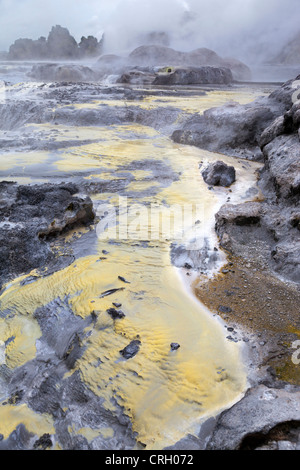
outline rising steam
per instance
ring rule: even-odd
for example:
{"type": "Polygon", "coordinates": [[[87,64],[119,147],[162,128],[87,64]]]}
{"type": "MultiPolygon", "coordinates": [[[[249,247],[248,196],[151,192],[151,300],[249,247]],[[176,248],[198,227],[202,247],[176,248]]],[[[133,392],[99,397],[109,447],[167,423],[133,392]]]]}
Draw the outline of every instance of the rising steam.
{"type": "Polygon", "coordinates": [[[300,4],[299,0],[242,0],[158,0],[88,0],[84,2],[69,0],[53,0],[42,7],[40,0],[0,0],[0,25],[1,35],[0,50],[6,50],[18,37],[26,37],[36,39],[40,36],[46,36],[53,25],[60,24],[68,28],[73,36],[79,41],[82,35],[94,35],[100,39],[105,32],[105,53],[126,53],[149,39],[149,33],[165,33],[166,45],[182,51],[192,50],[201,47],[211,48],[224,57],[229,56],[237,58],[251,64],[264,61],[277,54],[281,49],[299,30],[300,4]]]}

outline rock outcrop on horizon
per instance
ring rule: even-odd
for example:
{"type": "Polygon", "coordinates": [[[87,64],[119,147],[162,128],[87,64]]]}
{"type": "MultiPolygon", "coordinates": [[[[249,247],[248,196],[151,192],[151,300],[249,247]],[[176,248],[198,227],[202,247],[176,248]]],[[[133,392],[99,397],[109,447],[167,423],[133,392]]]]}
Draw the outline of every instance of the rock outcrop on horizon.
{"type": "Polygon", "coordinates": [[[64,59],[69,60],[75,60],[90,57],[97,56],[102,53],[103,43],[103,38],[99,41],[94,36],[82,37],[80,43],[78,44],[75,39],[66,28],[57,25],[51,28],[48,38],[44,37],[40,37],[39,39],[35,40],[24,38],[18,39],[10,46],[7,58],[10,60],[33,60],[37,59],[44,60],[60,60],[64,59]]]}
{"type": "Polygon", "coordinates": [[[234,80],[239,81],[246,81],[251,80],[251,70],[247,65],[236,59],[230,58],[224,59],[219,56],[212,50],[205,48],[201,48],[188,52],[183,52],[177,51],[169,47],[160,45],[144,45],[136,48],[127,56],[122,57],[117,55],[107,54],[100,57],[97,62],[97,67],[101,70],[122,75],[131,73],[133,69],[137,71],[146,69],[157,74],[160,69],[173,73],[175,69],[190,69],[188,68],[198,69],[204,67],[212,67],[222,69],[229,69],[234,80]]]}
{"type": "Polygon", "coordinates": [[[251,72],[249,67],[236,59],[225,59],[221,57],[215,52],[206,48],[199,48],[189,52],[181,52],[165,46],[151,45],[145,45],[137,48],[132,51],[129,56],[129,60],[133,65],[174,66],[199,67],[205,66],[222,67],[229,68],[231,71],[235,80],[251,80],[251,72]]]}

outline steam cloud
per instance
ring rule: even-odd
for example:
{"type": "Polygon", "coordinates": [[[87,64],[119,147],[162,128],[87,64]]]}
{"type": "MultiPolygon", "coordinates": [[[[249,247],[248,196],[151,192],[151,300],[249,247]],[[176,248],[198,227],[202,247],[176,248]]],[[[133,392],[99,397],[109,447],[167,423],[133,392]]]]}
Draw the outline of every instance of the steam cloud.
{"type": "Polygon", "coordinates": [[[95,35],[100,39],[104,31],[106,39],[105,48],[107,53],[125,53],[142,44],[145,33],[155,31],[168,33],[170,46],[178,50],[186,51],[202,47],[211,48],[224,57],[229,56],[238,58],[251,64],[263,61],[277,54],[283,46],[299,31],[300,4],[299,0],[226,0],[153,0],[88,0],[84,2],[76,0],[53,0],[46,4],[40,0],[0,0],[0,50],[6,50],[18,37],[26,37],[36,39],[40,36],[46,36],[53,25],[58,24],[68,28],[71,34],[79,41],[82,35],[95,35]]]}

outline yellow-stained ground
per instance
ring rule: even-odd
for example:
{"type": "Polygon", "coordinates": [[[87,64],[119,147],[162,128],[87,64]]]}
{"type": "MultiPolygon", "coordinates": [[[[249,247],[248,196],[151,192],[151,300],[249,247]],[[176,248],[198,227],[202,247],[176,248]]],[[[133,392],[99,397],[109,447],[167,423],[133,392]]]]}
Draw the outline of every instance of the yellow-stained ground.
{"type": "MultiPolygon", "coordinates": [[[[41,333],[34,316],[35,310],[57,298],[69,303],[75,315],[85,318],[93,312],[98,317],[85,340],[85,352],[75,365],[86,385],[97,395],[103,398],[107,409],[114,410],[113,396],[132,420],[133,430],[138,433],[138,440],[147,445],[147,449],[160,449],[177,441],[188,432],[196,432],[201,421],[233,403],[244,393],[247,383],[247,374],[242,360],[240,346],[226,339],[223,326],[189,291],[177,269],[170,263],[170,242],[177,241],[187,243],[196,235],[197,241],[191,249],[201,248],[204,235],[212,244],[217,243],[213,228],[215,211],[230,197],[232,203],[247,199],[247,189],[255,186],[258,164],[246,162],[177,144],[152,129],[137,125],[100,128],[101,142],[63,150],[51,156],[51,164],[58,172],[75,175],[83,169],[87,172],[86,178],[112,179],[117,177],[121,166],[143,160],[164,161],[181,177],[165,188],[157,183],[158,190],[154,198],[146,190],[156,182],[149,182],[150,170],[129,170],[135,179],[127,189],[131,193],[130,198],[107,192],[95,195],[95,205],[108,200],[112,207],[126,206],[120,217],[125,216],[129,206],[129,218],[116,227],[113,223],[108,233],[98,230],[97,253],[79,259],[63,270],[22,285],[23,276],[7,286],[0,298],[0,308],[15,313],[0,321],[0,340],[4,342],[15,336],[5,349],[5,362],[8,367],[15,368],[32,359],[35,354],[35,344],[41,333]],[[230,190],[222,188],[210,191],[203,181],[199,166],[221,158],[236,167],[237,181],[230,190]],[[141,340],[140,352],[133,358],[125,361],[119,352],[133,339],[141,340]],[[113,302],[120,302],[126,317],[114,322],[106,312],[113,302]],[[196,207],[196,215],[184,219],[175,217],[172,209],[196,207]],[[152,203],[161,212],[160,225],[148,210],[152,203]],[[100,298],[101,293],[112,288],[125,288],[113,295],[100,298]],[[171,342],[179,342],[180,348],[176,351],[170,351],[171,342]],[[119,274],[131,283],[126,285],[118,279],[119,274]],[[135,200],[132,191],[140,195],[135,200]],[[107,250],[109,254],[103,255],[102,250],[107,250]]],[[[7,437],[17,422],[32,423],[40,426],[39,435],[49,429],[49,416],[36,415],[25,407],[6,406],[0,408],[0,433],[7,437]]],[[[206,97],[202,108],[216,106],[231,98],[246,100],[245,96],[231,93],[212,92],[209,101],[206,97]]],[[[72,431],[92,438],[100,433],[108,439],[112,436],[112,429],[76,429],[72,431]]],[[[36,154],[36,161],[41,163],[42,168],[50,155],[36,154]]],[[[76,128],[76,135],[83,137],[87,128],[76,128]]],[[[145,101],[145,106],[156,105],[156,97],[145,101]]],[[[31,154],[21,157],[31,165],[31,154]]],[[[12,166],[17,164],[20,157],[12,156],[12,166]]],[[[197,103],[187,102],[187,106],[201,106],[197,103]]],[[[179,104],[168,98],[171,105],[179,104]]]]}

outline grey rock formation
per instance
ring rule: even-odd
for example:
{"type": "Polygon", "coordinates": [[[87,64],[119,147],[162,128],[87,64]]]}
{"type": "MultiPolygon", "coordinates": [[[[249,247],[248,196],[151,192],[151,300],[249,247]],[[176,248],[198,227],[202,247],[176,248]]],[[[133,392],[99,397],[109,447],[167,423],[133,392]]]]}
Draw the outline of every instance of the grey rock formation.
{"type": "MultiPolygon", "coordinates": [[[[41,329],[41,336],[37,342],[37,348],[36,357],[31,361],[15,369],[2,371],[2,378],[6,383],[7,396],[15,404],[23,403],[37,413],[47,413],[53,421],[56,432],[52,435],[44,435],[40,436],[28,431],[24,425],[20,423],[7,439],[0,441],[0,450],[25,450],[40,449],[46,445],[50,450],[54,449],[57,443],[63,450],[116,450],[133,449],[136,445],[136,441],[129,418],[124,414],[121,408],[116,403],[114,412],[108,410],[102,402],[102,398],[95,395],[83,381],[79,370],[74,367],[76,360],[81,357],[85,350],[86,344],[94,326],[95,319],[93,315],[83,319],[79,316],[74,315],[67,302],[60,299],[56,299],[47,305],[36,310],[34,317],[41,329]],[[108,439],[99,433],[89,440],[79,430],[87,427],[93,429],[109,428],[113,429],[113,435],[108,439]],[[74,424],[78,427],[78,432],[74,432],[74,424]]],[[[101,362],[100,356],[93,367],[97,368],[101,362]]]]}
{"type": "Polygon", "coordinates": [[[236,255],[242,255],[248,259],[260,259],[262,263],[275,273],[291,281],[300,282],[300,249],[299,224],[300,166],[299,111],[299,102],[292,103],[291,98],[293,91],[292,82],[287,83],[276,92],[270,96],[270,100],[275,99],[284,104],[285,112],[275,118],[256,138],[261,147],[264,164],[259,175],[259,183],[265,198],[262,202],[247,203],[234,206],[228,204],[224,205],[216,215],[216,230],[220,240],[221,246],[236,255]],[[289,100],[289,106],[286,110],[286,104],[289,100]],[[289,99],[287,100],[287,90],[289,99]]]}
{"type": "Polygon", "coordinates": [[[177,68],[169,73],[161,74],[158,75],[153,82],[154,85],[184,85],[207,84],[228,84],[233,81],[233,77],[230,68],[220,67],[205,66],[199,67],[177,68]]]}
{"type": "Polygon", "coordinates": [[[273,446],[277,451],[280,442],[288,442],[294,451],[300,443],[300,393],[298,389],[270,389],[264,385],[260,385],[255,388],[249,390],[241,401],[228,410],[222,413],[218,420],[212,436],[207,446],[207,450],[251,450],[260,448],[264,446],[269,449],[273,446]]]}
{"type": "Polygon", "coordinates": [[[52,237],[65,231],[77,225],[83,225],[91,223],[95,216],[92,202],[89,197],[77,196],[78,188],[72,184],[47,184],[31,186],[19,186],[15,183],[3,182],[0,185],[0,205],[1,209],[0,224],[0,239],[1,243],[0,264],[0,284],[7,282],[12,276],[16,276],[36,268],[42,268],[47,264],[58,262],[69,263],[71,258],[65,257],[57,260],[47,241],[52,237]]]}
{"type": "Polygon", "coordinates": [[[138,353],[140,348],[141,342],[140,340],[132,340],[122,351],[121,349],[120,353],[125,359],[129,359],[133,357],[138,353]]]}
{"type": "Polygon", "coordinates": [[[151,71],[149,68],[135,68],[127,70],[117,79],[117,83],[130,84],[146,85],[150,85],[154,82],[155,78],[155,74],[152,69],[151,71]]]}
{"type": "Polygon", "coordinates": [[[80,42],[78,45],[75,39],[66,28],[57,25],[52,27],[47,38],[43,36],[36,40],[24,38],[18,39],[10,46],[7,56],[8,60],[64,60],[75,60],[99,55],[102,51],[103,45],[103,38],[99,41],[94,36],[82,37],[80,42]]]}
{"type": "Polygon", "coordinates": [[[236,59],[224,59],[217,55],[214,51],[203,48],[188,52],[180,52],[164,45],[141,45],[128,55],[123,57],[111,54],[102,56],[98,59],[96,68],[103,73],[110,74],[119,74],[118,82],[127,83],[144,83],[142,74],[147,67],[147,71],[153,75],[153,80],[155,85],[181,84],[220,83],[230,83],[234,80],[240,81],[251,80],[251,72],[247,65],[244,64],[236,59]],[[208,68],[219,69],[214,71],[209,70],[208,68]]]}
{"type": "MultiPolygon", "coordinates": [[[[267,97],[258,98],[255,101],[245,105],[241,105],[237,103],[230,103],[218,108],[213,108],[206,111],[202,115],[196,114],[187,120],[184,125],[173,133],[172,137],[175,142],[192,145],[212,151],[243,157],[252,160],[263,160],[261,145],[268,137],[262,133],[272,124],[274,126],[274,120],[281,117],[291,109],[293,105],[292,100],[293,93],[295,92],[294,83],[297,79],[288,82],[267,97]]],[[[293,119],[298,119],[298,112],[295,111],[295,118],[293,113],[293,119]]],[[[280,120],[276,122],[276,126],[279,126],[280,120]]],[[[267,131],[271,133],[275,131],[267,131]]],[[[286,121],[285,130],[287,125],[286,121]]]]}
{"type": "Polygon", "coordinates": [[[208,165],[202,172],[203,179],[208,185],[219,186],[229,187],[235,182],[236,178],[236,172],[234,167],[228,165],[221,161],[218,161],[208,165]]]}
{"type": "Polygon", "coordinates": [[[78,82],[93,81],[97,80],[97,74],[90,68],[82,65],[62,64],[48,64],[42,64],[34,65],[29,75],[32,79],[39,81],[46,82],[78,82]]]}
{"type": "Polygon", "coordinates": [[[129,60],[132,65],[165,66],[204,67],[202,66],[224,67],[230,69],[235,80],[251,80],[251,71],[246,65],[236,59],[224,59],[219,56],[212,50],[205,48],[201,48],[188,52],[181,52],[165,46],[153,45],[145,45],[137,48],[130,53],[129,60]]]}

